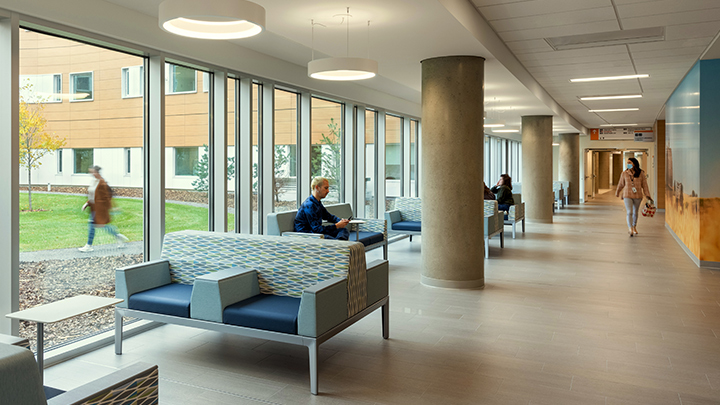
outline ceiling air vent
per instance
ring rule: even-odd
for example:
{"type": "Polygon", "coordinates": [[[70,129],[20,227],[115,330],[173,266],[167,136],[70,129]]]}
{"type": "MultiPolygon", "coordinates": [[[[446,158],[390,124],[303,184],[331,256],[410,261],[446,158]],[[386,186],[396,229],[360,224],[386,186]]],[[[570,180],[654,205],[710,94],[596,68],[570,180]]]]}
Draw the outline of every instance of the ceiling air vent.
{"type": "Polygon", "coordinates": [[[588,34],[575,35],[559,37],[545,38],[545,41],[555,50],[565,50],[609,46],[661,41],[665,41],[665,27],[653,27],[638,29],[622,30],[588,34]]]}

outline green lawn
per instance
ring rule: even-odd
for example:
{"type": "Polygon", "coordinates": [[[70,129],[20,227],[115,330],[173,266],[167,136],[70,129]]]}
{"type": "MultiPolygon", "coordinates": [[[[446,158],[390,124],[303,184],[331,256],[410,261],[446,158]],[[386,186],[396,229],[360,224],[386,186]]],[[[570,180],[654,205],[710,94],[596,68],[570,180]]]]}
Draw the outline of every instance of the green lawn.
{"type": "MultiPolygon", "coordinates": [[[[33,194],[33,210],[41,209],[46,211],[30,212],[22,212],[28,208],[28,195],[22,192],[19,197],[20,207],[20,251],[32,251],[56,249],[83,246],[87,240],[89,208],[83,212],[79,211],[86,200],[85,196],[42,194],[33,194]]],[[[112,218],[112,223],[131,241],[139,241],[143,239],[142,200],[115,198],[116,211],[112,218]]],[[[208,230],[208,209],[166,202],[166,232],[188,229],[201,230],[208,230]]],[[[94,244],[111,243],[115,241],[104,231],[97,228],[94,244]]],[[[229,215],[228,221],[234,221],[233,215],[229,215]]]]}

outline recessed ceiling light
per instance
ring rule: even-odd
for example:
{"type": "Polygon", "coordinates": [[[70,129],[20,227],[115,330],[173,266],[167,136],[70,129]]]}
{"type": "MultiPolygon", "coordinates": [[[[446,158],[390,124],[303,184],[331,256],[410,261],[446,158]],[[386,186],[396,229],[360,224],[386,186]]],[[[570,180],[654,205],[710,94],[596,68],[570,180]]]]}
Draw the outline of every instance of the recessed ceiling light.
{"type": "Polygon", "coordinates": [[[493,129],[492,132],[497,133],[518,133],[521,131],[517,129],[493,129]]]}
{"type": "Polygon", "coordinates": [[[580,100],[586,100],[584,101],[595,100],[600,100],[619,99],[623,99],[642,98],[642,94],[631,94],[627,95],[618,95],[596,96],[590,96],[580,97],[580,100]]]}
{"type": "Polygon", "coordinates": [[[603,81],[620,80],[640,78],[646,78],[650,76],[647,74],[637,74],[633,75],[617,76],[599,77],[587,78],[582,78],[570,79],[570,82],[582,82],[603,81]]]}
{"type": "Polygon", "coordinates": [[[633,123],[629,124],[605,124],[599,125],[602,127],[625,127],[636,126],[639,124],[633,123]]]}
{"type": "Polygon", "coordinates": [[[601,109],[589,110],[587,111],[593,113],[606,112],[613,112],[632,111],[637,111],[640,109],[638,108],[619,108],[617,109],[601,109]]]}
{"type": "Polygon", "coordinates": [[[561,144],[557,143],[552,143],[552,146],[558,146],[561,144]]]}
{"type": "Polygon", "coordinates": [[[665,40],[665,27],[649,27],[647,28],[617,30],[587,34],[572,35],[559,37],[545,38],[545,41],[555,50],[560,50],[579,49],[597,47],[621,45],[661,41],[665,40]]]}

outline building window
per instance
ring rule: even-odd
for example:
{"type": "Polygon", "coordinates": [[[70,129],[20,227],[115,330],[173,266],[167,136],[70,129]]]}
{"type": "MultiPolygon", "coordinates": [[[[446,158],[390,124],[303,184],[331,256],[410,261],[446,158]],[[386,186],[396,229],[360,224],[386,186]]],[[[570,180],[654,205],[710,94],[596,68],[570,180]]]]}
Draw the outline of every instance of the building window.
{"type": "Polygon", "coordinates": [[[125,67],[121,69],[122,93],[122,98],[129,98],[142,97],[144,88],[144,76],[143,78],[144,66],[139,66],[125,67]]]}
{"type": "Polygon", "coordinates": [[[62,92],[62,74],[43,74],[39,75],[20,75],[20,100],[27,103],[57,103],[62,102],[61,94],[62,92]]]}
{"type": "Polygon", "coordinates": [[[131,173],[131,149],[129,148],[125,148],[124,151],[125,170],[125,174],[128,175],[131,173]]]}
{"type": "Polygon", "coordinates": [[[198,161],[198,147],[189,147],[187,148],[175,148],[175,175],[180,176],[187,176],[194,175],[194,168],[198,161]]]}
{"type": "Polygon", "coordinates": [[[82,72],[80,73],[70,73],[70,94],[73,95],[70,99],[71,102],[88,101],[93,101],[93,72],[82,72]]]}
{"type": "Polygon", "coordinates": [[[196,70],[180,66],[170,64],[166,64],[166,75],[165,79],[166,87],[166,94],[171,94],[192,93],[196,92],[196,70]]]}
{"type": "Polygon", "coordinates": [[[74,149],[74,174],[81,174],[88,173],[88,169],[93,165],[93,149],[74,149]]]}
{"type": "Polygon", "coordinates": [[[63,151],[62,149],[58,149],[57,151],[56,149],[57,167],[57,172],[58,174],[62,174],[63,170],[63,161],[62,157],[63,157],[62,153],[63,151]]]}
{"type": "Polygon", "coordinates": [[[204,72],[202,73],[203,83],[203,92],[207,92],[209,91],[210,83],[210,74],[206,72],[204,72]]]}

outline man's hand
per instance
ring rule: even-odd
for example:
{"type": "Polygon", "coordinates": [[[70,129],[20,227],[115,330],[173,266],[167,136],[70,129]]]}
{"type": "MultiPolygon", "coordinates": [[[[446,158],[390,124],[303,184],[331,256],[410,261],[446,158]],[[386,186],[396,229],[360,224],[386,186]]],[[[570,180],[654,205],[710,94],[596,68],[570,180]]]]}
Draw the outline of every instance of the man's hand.
{"type": "Polygon", "coordinates": [[[335,224],[336,228],[341,229],[341,228],[345,228],[349,223],[349,220],[347,219],[342,219],[342,220],[335,224]]]}

